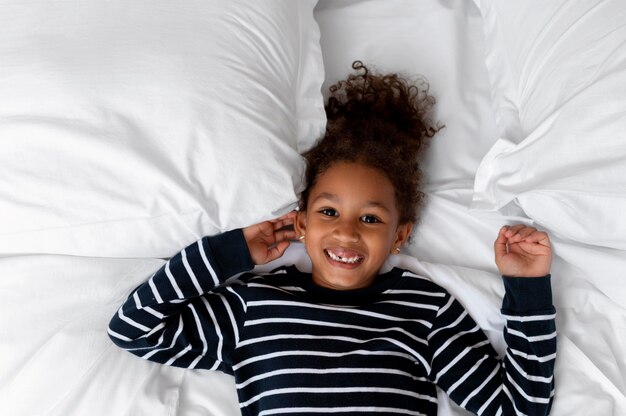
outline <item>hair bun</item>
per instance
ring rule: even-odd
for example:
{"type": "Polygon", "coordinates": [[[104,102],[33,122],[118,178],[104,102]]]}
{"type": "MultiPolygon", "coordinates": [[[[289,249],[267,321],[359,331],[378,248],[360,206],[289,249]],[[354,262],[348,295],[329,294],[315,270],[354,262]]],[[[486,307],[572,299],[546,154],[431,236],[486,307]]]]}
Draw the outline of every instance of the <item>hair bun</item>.
{"type": "MultiPolygon", "coordinates": [[[[330,87],[331,95],[326,106],[326,114],[330,125],[340,124],[352,130],[372,129],[380,126],[377,130],[392,129],[387,132],[400,131],[405,134],[392,136],[398,140],[409,139],[395,144],[404,146],[404,151],[417,155],[424,146],[426,140],[442,128],[433,124],[429,115],[435,103],[435,98],[429,94],[429,82],[423,77],[418,77],[414,80],[409,81],[395,73],[380,75],[373,73],[359,60],[353,62],[352,68],[360,73],[350,74],[347,79],[338,82],[330,87]]],[[[382,130],[381,135],[387,135],[382,130]]]]}

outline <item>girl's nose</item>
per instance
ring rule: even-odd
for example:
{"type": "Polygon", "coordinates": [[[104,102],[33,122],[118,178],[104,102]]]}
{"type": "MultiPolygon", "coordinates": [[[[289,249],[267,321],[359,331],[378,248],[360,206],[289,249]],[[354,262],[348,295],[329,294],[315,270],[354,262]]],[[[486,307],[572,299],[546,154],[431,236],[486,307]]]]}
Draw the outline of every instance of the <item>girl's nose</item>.
{"type": "Polygon", "coordinates": [[[339,241],[346,243],[351,243],[358,242],[360,238],[356,224],[351,221],[347,221],[343,220],[345,221],[340,221],[334,231],[334,237],[339,241]]]}

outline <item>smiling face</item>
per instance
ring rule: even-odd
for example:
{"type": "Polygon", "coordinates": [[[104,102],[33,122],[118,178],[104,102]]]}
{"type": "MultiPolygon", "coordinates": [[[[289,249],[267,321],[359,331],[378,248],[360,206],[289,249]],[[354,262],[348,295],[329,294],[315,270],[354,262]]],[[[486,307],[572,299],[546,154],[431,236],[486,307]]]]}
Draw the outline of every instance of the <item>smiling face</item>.
{"type": "Polygon", "coordinates": [[[352,162],[339,162],[334,164],[321,174],[315,184],[309,191],[308,203],[305,211],[299,212],[296,224],[296,232],[301,235],[305,235],[305,246],[312,263],[312,276],[315,283],[321,286],[342,290],[366,287],[372,283],[389,254],[393,253],[407,240],[412,228],[412,223],[399,224],[399,218],[393,185],[383,173],[376,169],[352,162]]]}

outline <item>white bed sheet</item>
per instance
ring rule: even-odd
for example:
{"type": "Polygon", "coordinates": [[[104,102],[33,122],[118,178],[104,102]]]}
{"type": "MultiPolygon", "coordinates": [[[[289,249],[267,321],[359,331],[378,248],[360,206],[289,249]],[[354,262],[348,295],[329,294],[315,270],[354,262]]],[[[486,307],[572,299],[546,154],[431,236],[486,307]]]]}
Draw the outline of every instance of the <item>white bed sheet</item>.
{"type": "Polygon", "coordinates": [[[220,373],[198,373],[154,364],[123,353],[110,342],[106,332],[108,321],[132,288],[148,278],[164,261],[156,259],[111,259],[48,255],[0,258],[0,275],[7,277],[0,280],[0,315],[2,319],[0,348],[0,414],[29,416],[42,415],[57,416],[80,415],[232,415],[238,412],[233,381],[229,377],[220,373]],[[201,405],[196,412],[194,402],[201,405]]]}
{"type": "MultiPolygon", "coordinates": [[[[437,117],[447,126],[435,140],[423,167],[428,177],[428,201],[406,255],[392,257],[394,263],[427,275],[450,291],[466,306],[500,352],[503,348],[499,310],[503,289],[493,261],[492,242],[501,224],[532,221],[513,205],[501,211],[487,212],[471,211],[474,172],[497,137],[481,55],[480,14],[465,0],[402,2],[388,0],[378,1],[319,2],[316,16],[320,24],[328,84],[343,77],[353,59],[360,59],[380,69],[425,74],[438,101],[437,117]],[[430,16],[419,25],[407,15],[418,12],[430,16]]],[[[208,415],[229,416],[239,414],[232,377],[221,374],[172,368],[146,362],[114,347],[106,335],[107,322],[131,290],[164,263],[164,259],[120,259],[35,254],[0,258],[0,415],[34,416],[175,415],[185,416],[208,415]]],[[[558,355],[556,366],[556,394],[552,415],[584,415],[623,416],[626,412],[626,281],[622,276],[626,266],[626,252],[553,237],[555,256],[553,268],[554,303],[557,309],[558,355]]],[[[293,246],[281,261],[300,264],[305,269],[307,262],[300,245],[293,246]]],[[[440,416],[458,416],[467,414],[441,395],[440,416]]]]}

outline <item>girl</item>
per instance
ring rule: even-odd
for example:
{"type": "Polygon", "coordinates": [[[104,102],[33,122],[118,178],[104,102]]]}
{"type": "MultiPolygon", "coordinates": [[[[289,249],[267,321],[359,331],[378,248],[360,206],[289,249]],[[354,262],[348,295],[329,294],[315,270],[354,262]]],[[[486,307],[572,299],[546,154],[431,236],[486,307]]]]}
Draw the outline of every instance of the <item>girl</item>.
{"type": "Polygon", "coordinates": [[[550,282],[551,248],[547,234],[522,225],[501,228],[495,243],[495,258],[506,288],[502,311],[508,320],[504,335],[509,349],[501,362],[486,337],[458,301],[428,279],[398,268],[382,274],[378,273],[389,255],[398,253],[409,238],[422,197],[417,158],[437,129],[426,118],[433,101],[425,89],[418,89],[396,75],[372,75],[357,61],[352,67],[361,71],[334,86],[327,106],[328,132],[319,144],[304,155],[307,161],[307,189],[302,195],[299,211],[274,220],[199,240],[170,259],[165,266],[132,293],[110,322],[109,335],[115,344],[143,358],[179,367],[218,370],[234,375],[243,415],[382,414],[437,415],[436,384],[458,404],[474,413],[487,415],[510,414],[544,415],[550,412],[556,340],[550,282]],[[233,279],[228,278],[280,257],[295,238],[303,241],[312,264],[312,273],[304,273],[293,266],[281,267],[268,274],[245,273],[233,279]]]}

